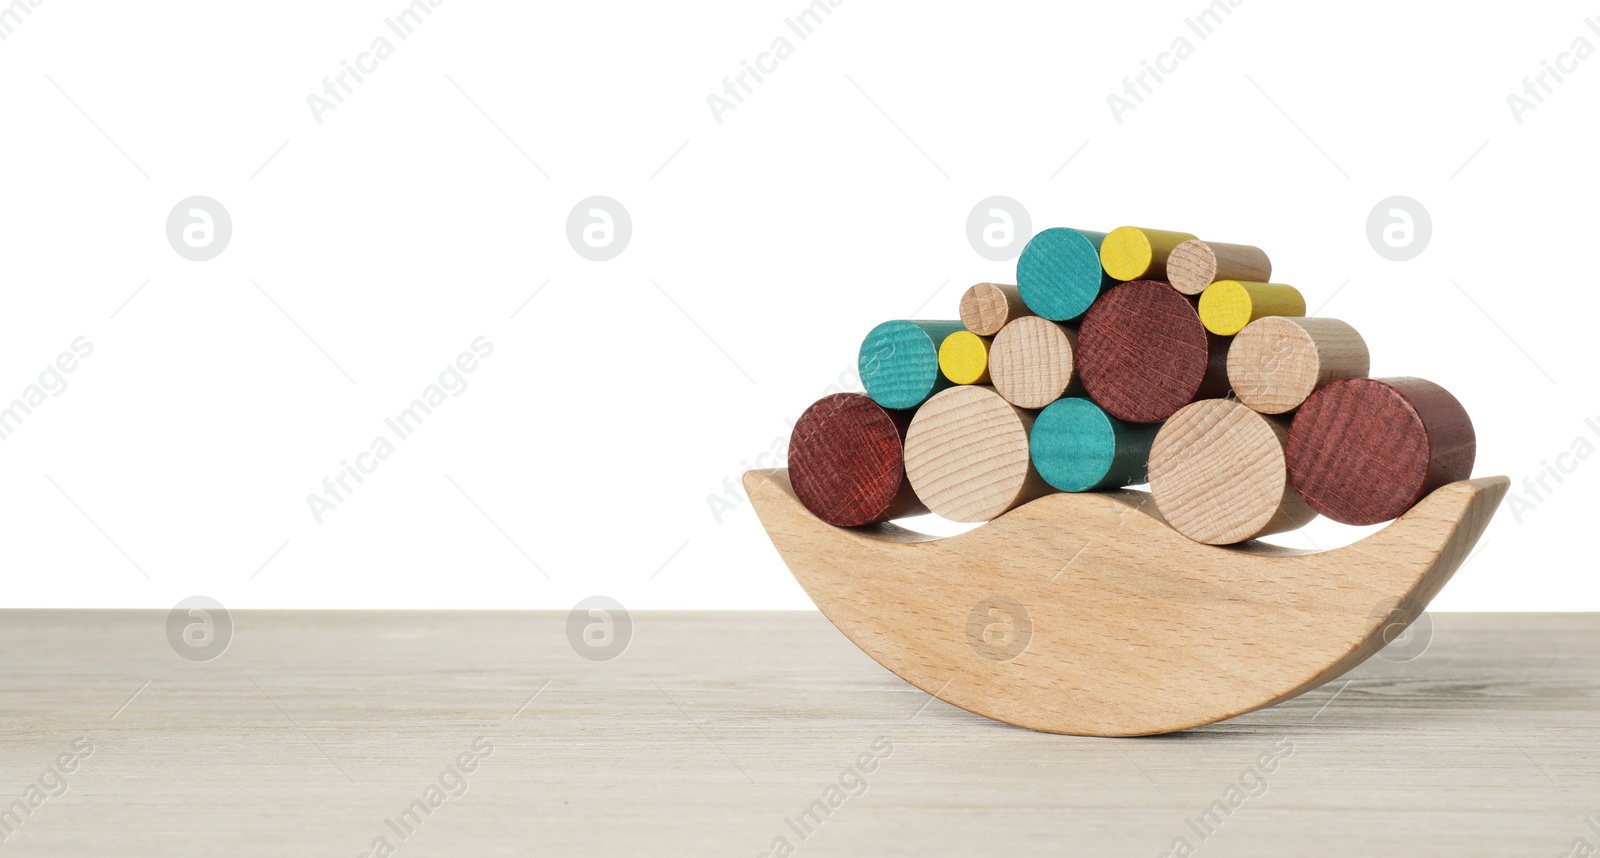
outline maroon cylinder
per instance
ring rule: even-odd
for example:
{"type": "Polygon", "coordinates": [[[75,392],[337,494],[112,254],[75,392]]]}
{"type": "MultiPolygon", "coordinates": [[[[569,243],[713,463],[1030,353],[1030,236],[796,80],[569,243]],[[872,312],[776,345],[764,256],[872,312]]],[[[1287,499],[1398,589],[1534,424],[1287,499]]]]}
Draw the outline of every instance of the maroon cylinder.
{"type": "Polygon", "coordinates": [[[791,483],[800,502],[819,519],[836,526],[859,526],[928,512],[909,485],[904,462],[904,440],[913,412],[887,410],[862,393],[840,393],[825,397],[808,408],[793,428],[788,451],[788,466],[791,483]]]}
{"type": "Polygon", "coordinates": [[[1201,322],[1194,299],[1178,292],[1168,283],[1148,280],[1122,283],[1099,297],[1086,313],[1079,329],[1076,358],[1081,381],[1091,399],[1108,413],[1123,421],[1148,424],[1162,421],[1196,399],[1220,397],[1229,390],[1226,372],[1227,339],[1209,333],[1201,322]]]}
{"type": "Polygon", "coordinates": [[[1466,410],[1452,394],[1433,382],[1417,378],[1353,378],[1333,382],[1313,393],[1296,412],[1287,439],[1287,462],[1292,482],[1313,509],[1333,520],[1356,525],[1372,525],[1399,517],[1432,491],[1451,482],[1470,478],[1476,451],[1475,431],[1466,410]]]}

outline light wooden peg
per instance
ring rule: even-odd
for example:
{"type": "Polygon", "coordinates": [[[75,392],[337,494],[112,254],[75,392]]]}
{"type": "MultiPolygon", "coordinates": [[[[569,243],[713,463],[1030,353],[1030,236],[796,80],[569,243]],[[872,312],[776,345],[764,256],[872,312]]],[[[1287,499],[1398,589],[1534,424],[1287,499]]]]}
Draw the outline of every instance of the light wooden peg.
{"type": "Polygon", "coordinates": [[[1291,484],[1285,453],[1288,422],[1258,413],[1232,399],[1207,399],[1185,406],[1166,421],[1152,445],[1149,467],[1150,487],[1160,512],[1172,527],[1190,538],[1207,544],[1225,545],[1296,529],[1310,522],[1316,515],[1291,484]]]}
{"type": "Polygon", "coordinates": [[[1196,239],[1179,243],[1167,259],[1167,274],[1173,287],[1186,295],[1199,295],[1211,284],[1219,280],[1237,280],[1251,282],[1269,282],[1271,277],[1271,264],[1265,252],[1253,246],[1204,241],[1196,239]]]}
{"type": "Polygon", "coordinates": [[[1262,413],[1281,414],[1297,408],[1317,389],[1339,379],[1367,376],[1370,365],[1368,349],[1361,335],[1347,323],[1333,318],[1270,316],[1251,322],[1234,337],[1229,347],[1227,362],[1229,380],[1235,394],[1241,402],[1262,413]]]}
{"type": "Polygon", "coordinates": [[[1033,422],[1032,414],[1005,401],[991,388],[983,386],[956,386],[940,392],[917,410],[908,430],[905,446],[906,468],[913,489],[932,512],[957,522],[985,522],[1052,490],[1035,472],[1029,455],[1028,434],[1033,422]]]}
{"type": "Polygon", "coordinates": [[[1007,322],[1025,315],[1034,315],[1022,298],[1018,286],[985,282],[976,284],[968,289],[960,299],[959,308],[961,320],[968,330],[981,336],[995,336],[1007,322]]]}
{"type": "Polygon", "coordinates": [[[1075,362],[1076,332],[1064,325],[1036,316],[1026,316],[1011,322],[995,337],[989,353],[990,374],[997,392],[1012,404],[1023,408],[1040,409],[1077,388],[1075,362]]]}

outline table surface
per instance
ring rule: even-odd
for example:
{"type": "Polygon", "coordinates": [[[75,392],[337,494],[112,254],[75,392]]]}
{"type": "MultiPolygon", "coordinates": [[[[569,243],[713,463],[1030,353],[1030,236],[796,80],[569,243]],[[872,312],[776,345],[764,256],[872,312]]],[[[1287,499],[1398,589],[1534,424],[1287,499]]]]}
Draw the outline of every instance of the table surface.
{"type": "Polygon", "coordinates": [[[986,720],[929,697],[872,662],[816,613],[634,613],[631,645],[612,661],[584,660],[569,643],[564,612],[234,612],[231,646],[209,663],[181,659],[168,640],[166,611],[9,611],[0,616],[0,850],[15,856],[366,855],[381,837],[399,855],[761,855],[780,840],[802,855],[1162,855],[1177,845],[1213,855],[1564,854],[1581,838],[1600,848],[1600,614],[1435,614],[1428,648],[1406,662],[1389,652],[1303,698],[1206,728],[1163,737],[1111,740],[1037,734],[986,720]]]}

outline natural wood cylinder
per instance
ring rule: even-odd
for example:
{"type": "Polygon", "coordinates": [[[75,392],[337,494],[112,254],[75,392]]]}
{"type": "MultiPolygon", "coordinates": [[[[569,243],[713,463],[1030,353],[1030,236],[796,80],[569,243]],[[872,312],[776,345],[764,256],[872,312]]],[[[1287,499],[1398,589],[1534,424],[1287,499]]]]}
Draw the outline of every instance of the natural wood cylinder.
{"type": "Polygon", "coordinates": [[[1100,246],[1101,263],[1106,274],[1119,281],[1131,281],[1143,279],[1166,280],[1168,259],[1177,246],[1197,237],[1187,233],[1127,226],[1122,226],[1107,234],[1100,246]]]}
{"type": "Polygon", "coordinates": [[[1014,406],[1039,410],[1069,392],[1078,390],[1075,355],[1077,334],[1070,327],[1036,316],[1021,317],[1005,326],[994,339],[989,352],[989,371],[996,391],[1014,406]]]}
{"type": "Polygon", "coordinates": [[[939,366],[945,377],[954,384],[987,384],[991,378],[988,367],[991,338],[980,336],[970,331],[957,331],[946,337],[939,349],[939,366]]]}
{"type": "Polygon", "coordinates": [[[917,498],[906,476],[903,444],[911,419],[911,412],[886,410],[864,394],[841,393],[827,396],[810,406],[793,426],[788,452],[789,473],[797,497],[816,517],[836,526],[857,526],[925,513],[927,509],[917,498]]]}
{"type": "Polygon", "coordinates": [[[914,491],[932,512],[958,522],[981,523],[1052,491],[1031,465],[1028,437],[1034,415],[1007,402],[991,388],[983,386],[958,386],[940,392],[918,409],[909,426],[905,444],[905,468],[914,491]]]}
{"type": "Polygon", "coordinates": [[[1334,381],[1312,394],[1296,412],[1289,436],[1288,459],[1293,480],[1312,507],[1327,517],[1348,524],[1371,525],[1399,517],[1433,490],[1451,482],[1469,479],[1475,458],[1475,431],[1466,410],[1454,396],[1435,383],[1417,378],[1354,378],[1334,381]]]}
{"type": "Polygon", "coordinates": [[[1030,240],[1018,258],[1016,271],[1019,291],[1028,308],[1041,317],[1055,321],[1072,321],[1082,317],[1097,297],[1116,283],[1101,267],[1101,249],[1106,233],[1057,227],[1043,230],[1030,240]]]}
{"type": "Polygon", "coordinates": [[[1164,423],[1152,446],[1149,465],[1150,488],[1160,513],[1174,529],[1199,542],[1217,545],[1230,544],[1303,527],[1316,515],[1290,481],[1285,449],[1288,426],[1282,419],[1261,414],[1231,399],[1208,399],[1185,406],[1164,423]]]}
{"type": "Polygon", "coordinates": [[[1114,287],[1093,306],[1082,322],[1077,341],[1077,368],[1089,396],[1112,416],[1133,423],[1157,423],[1196,399],[1221,396],[1227,392],[1226,364],[1227,340],[1210,334],[1201,322],[1193,299],[1177,292],[1165,282],[1134,281],[1114,287]]]}
{"type": "Polygon", "coordinates": [[[968,289],[960,299],[959,312],[963,325],[974,334],[993,337],[1007,322],[1022,316],[1034,314],[1022,299],[1018,286],[983,282],[976,284],[968,289]]]}
{"type": "Polygon", "coordinates": [[[1131,424],[1112,417],[1086,397],[1068,397],[1053,402],[1036,416],[1030,435],[1030,451],[1035,468],[1043,479],[1057,489],[1069,492],[1095,491],[1145,483],[1150,450],[1159,427],[1155,425],[1131,424]]]}
{"type": "Polygon", "coordinates": [[[1180,243],[1167,258],[1167,275],[1174,288],[1187,295],[1199,295],[1211,284],[1219,280],[1236,280],[1250,282],[1269,282],[1271,275],[1271,263],[1265,252],[1253,246],[1204,241],[1196,239],[1180,243]]]}
{"type": "Polygon", "coordinates": [[[1338,379],[1367,376],[1370,368],[1369,350],[1359,332],[1345,322],[1330,318],[1271,316],[1252,321],[1234,337],[1228,349],[1227,365],[1229,382],[1238,399],[1256,411],[1269,414],[1282,414],[1297,408],[1316,390],[1338,379]]]}
{"type": "Polygon", "coordinates": [[[950,386],[939,367],[938,350],[944,339],[952,333],[963,329],[959,321],[896,320],[877,325],[862,342],[858,358],[859,376],[868,396],[887,409],[908,409],[917,407],[936,392],[950,386]]]}
{"type": "Polygon", "coordinates": [[[1270,316],[1305,316],[1306,305],[1303,295],[1294,287],[1283,284],[1220,280],[1207,287],[1199,298],[1198,309],[1202,322],[1210,332],[1223,336],[1235,335],[1253,320],[1270,316]]]}

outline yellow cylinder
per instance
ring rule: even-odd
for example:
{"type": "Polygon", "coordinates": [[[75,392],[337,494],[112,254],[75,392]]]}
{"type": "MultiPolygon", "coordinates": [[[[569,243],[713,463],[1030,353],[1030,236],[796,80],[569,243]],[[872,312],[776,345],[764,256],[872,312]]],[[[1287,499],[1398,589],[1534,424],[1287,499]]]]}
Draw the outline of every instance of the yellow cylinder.
{"type": "Polygon", "coordinates": [[[1202,322],[1209,332],[1223,336],[1235,335],[1253,320],[1269,316],[1303,316],[1307,313],[1304,297],[1296,288],[1289,285],[1230,280],[1221,280],[1210,285],[1201,293],[1198,310],[1202,322]]]}
{"type": "Polygon", "coordinates": [[[942,342],[938,356],[940,368],[947,379],[958,385],[989,384],[988,360],[991,338],[980,336],[970,331],[957,331],[947,336],[942,342]]]}
{"type": "Polygon", "coordinates": [[[1122,281],[1146,279],[1166,280],[1166,259],[1180,243],[1197,239],[1194,235],[1180,232],[1124,226],[1115,229],[1106,235],[1100,246],[1102,267],[1110,277],[1122,281]]]}

